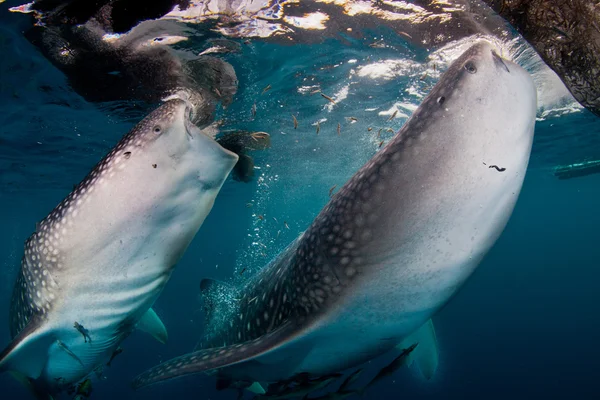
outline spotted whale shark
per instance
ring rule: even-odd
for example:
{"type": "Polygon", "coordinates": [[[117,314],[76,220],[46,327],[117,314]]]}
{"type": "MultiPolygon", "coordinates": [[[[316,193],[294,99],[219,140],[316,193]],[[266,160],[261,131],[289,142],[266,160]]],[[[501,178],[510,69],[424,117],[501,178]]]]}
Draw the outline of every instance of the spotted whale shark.
{"type": "MultiPolygon", "coordinates": [[[[194,373],[217,370],[218,376],[240,381],[281,381],[298,374],[325,375],[358,365],[405,342],[422,329],[430,330],[429,320],[461,287],[499,237],[511,215],[521,190],[531,151],[536,113],[536,91],[530,75],[518,65],[500,57],[493,46],[479,41],[454,61],[419,107],[392,140],[369,160],[331,199],[303,234],[231,296],[238,302],[223,308],[214,298],[210,305],[214,311],[232,309],[218,329],[214,345],[167,361],[137,376],[132,383],[135,388],[194,373]]],[[[206,291],[220,284],[206,280],[202,285],[206,291]]]]}
{"type": "Polygon", "coordinates": [[[13,292],[10,313],[10,329],[13,340],[0,355],[0,371],[14,371],[31,384],[38,394],[51,394],[83,378],[99,365],[108,361],[114,350],[136,327],[150,332],[161,341],[166,341],[166,331],[151,307],[170,277],[175,266],[207,216],[223,183],[237,161],[237,155],[223,148],[214,140],[190,122],[191,115],[203,110],[202,106],[180,98],[173,98],[166,101],[135,126],[95,167],[79,185],[44,219],[38,223],[35,231],[26,242],[20,269],[13,292]]]}

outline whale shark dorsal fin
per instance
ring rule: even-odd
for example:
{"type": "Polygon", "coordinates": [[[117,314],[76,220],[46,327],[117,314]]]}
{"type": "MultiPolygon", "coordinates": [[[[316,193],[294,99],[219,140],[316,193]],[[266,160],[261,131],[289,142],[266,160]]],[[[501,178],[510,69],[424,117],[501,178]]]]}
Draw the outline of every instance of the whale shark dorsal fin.
{"type": "Polygon", "coordinates": [[[0,372],[7,371],[15,371],[27,377],[34,379],[39,377],[46,363],[47,359],[48,350],[55,340],[51,333],[43,329],[39,318],[33,317],[28,324],[9,344],[0,354],[0,372]]]}
{"type": "Polygon", "coordinates": [[[237,364],[265,355],[284,346],[292,340],[297,332],[298,325],[294,322],[288,321],[273,331],[250,341],[233,345],[196,351],[167,361],[152,368],[137,376],[132,383],[133,388],[136,389],[165,380],[192,374],[203,372],[237,364]]]}
{"type": "Polygon", "coordinates": [[[138,329],[149,334],[162,344],[166,344],[168,338],[168,334],[165,326],[154,310],[151,307],[141,318],[137,325],[137,329],[138,329]]]}
{"type": "Polygon", "coordinates": [[[402,349],[415,342],[419,343],[419,345],[409,356],[408,365],[416,364],[421,373],[426,380],[430,380],[434,375],[437,369],[439,361],[439,350],[434,326],[432,320],[430,319],[416,331],[397,346],[398,349],[402,349]]]}

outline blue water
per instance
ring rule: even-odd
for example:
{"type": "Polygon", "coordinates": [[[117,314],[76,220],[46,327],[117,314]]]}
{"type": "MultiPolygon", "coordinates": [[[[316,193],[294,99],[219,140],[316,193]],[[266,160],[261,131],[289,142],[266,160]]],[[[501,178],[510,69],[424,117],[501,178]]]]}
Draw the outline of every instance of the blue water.
{"type": "MultiPolygon", "coordinates": [[[[245,47],[242,54],[228,56],[240,79],[240,88],[232,106],[223,112],[228,128],[260,129],[272,134],[272,149],[256,153],[257,177],[249,184],[227,181],[210,215],[154,307],[169,330],[169,344],[163,345],[136,331],[124,344],[124,351],[104,373],[106,379],[95,383],[93,399],[232,399],[236,392],[216,392],[212,377],[194,376],[135,392],[128,387],[132,377],[159,362],[190,351],[201,337],[203,318],[198,300],[198,286],[201,278],[241,281],[240,270],[256,271],[305,229],[327,200],[330,187],[339,186],[376,151],[379,143],[366,128],[383,126],[398,130],[405,117],[386,123],[386,118],[363,110],[370,108],[388,109],[396,98],[404,98],[408,80],[375,83],[349,79],[353,66],[347,60],[396,56],[391,49],[376,52],[360,43],[344,44],[331,40],[319,47],[255,44],[245,47]],[[336,93],[350,82],[348,99],[328,111],[321,96],[300,95],[296,88],[318,81],[326,94],[336,93]],[[324,117],[319,136],[311,124],[324,117]],[[257,102],[257,119],[252,120],[249,110],[257,102]],[[294,130],[291,113],[298,117],[299,127],[294,130]],[[271,83],[273,89],[261,96],[262,89],[271,83]],[[336,135],[337,122],[341,124],[341,136],[336,135]],[[351,116],[358,118],[355,124],[345,118],[351,116]]],[[[505,232],[464,288],[434,319],[440,347],[440,367],[433,381],[423,382],[413,370],[402,369],[392,378],[366,392],[365,399],[407,398],[509,399],[558,398],[596,399],[600,390],[600,317],[597,312],[600,250],[598,243],[600,174],[561,182],[552,175],[552,166],[600,157],[600,120],[585,110],[538,122],[530,167],[517,207],[505,232]]],[[[141,116],[120,111],[119,104],[90,104],[70,90],[65,77],[37,52],[20,34],[29,25],[25,17],[8,13],[3,6],[0,13],[0,216],[1,228],[0,321],[8,321],[8,305],[24,242],[40,221],[141,116]]],[[[29,393],[7,374],[0,376],[0,399],[26,399],[29,393]]],[[[8,323],[0,324],[0,346],[9,342],[8,323]]],[[[372,371],[385,364],[393,354],[372,361],[372,371]]],[[[403,57],[424,57],[407,48],[403,57]]]]}

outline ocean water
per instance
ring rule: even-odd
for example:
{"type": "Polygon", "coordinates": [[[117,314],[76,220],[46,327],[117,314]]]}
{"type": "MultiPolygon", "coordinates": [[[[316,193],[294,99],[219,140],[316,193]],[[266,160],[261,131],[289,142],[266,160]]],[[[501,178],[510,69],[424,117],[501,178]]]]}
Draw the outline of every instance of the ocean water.
{"type": "MultiPolygon", "coordinates": [[[[93,399],[234,399],[235,391],[216,392],[213,377],[193,376],[134,392],[129,381],[148,367],[193,349],[203,334],[203,317],[198,299],[200,279],[207,277],[240,283],[263,266],[306,228],[328,199],[330,189],[338,188],[388,140],[402,125],[464,43],[453,43],[437,52],[416,48],[384,28],[367,31],[363,40],[330,38],[317,45],[269,43],[256,40],[242,46],[241,53],[222,56],[235,67],[240,83],[233,103],[220,113],[225,128],[267,131],[272,137],[271,149],[254,152],[256,175],[250,184],[227,180],[212,211],[154,307],[169,331],[169,343],[162,346],[146,335],[135,331],[123,344],[124,351],[94,384],[93,399]],[[335,106],[311,91],[318,89],[337,100],[335,106]],[[256,119],[249,111],[256,102],[256,119]],[[295,130],[292,114],[299,120],[295,130]],[[383,41],[384,47],[369,46],[383,41]]],[[[597,314],[600,248],[598,244],[600,174],[560,181],[553,174],[553,167],[600,157],[600,119],[574,104],[556,78],[525,53],[522,60],[533,73],[539,88],[540,106],[531,162],[519,202],[503,235],[459,294],[434,318],[440,350],[440,365],[435,377],[426,383],[412,368],[401,369],[393,377],[369,389],[362,397],[370,399],[506,399],[563,398],[596,399],[600,390],[600,318],[597,314]]],[[[29,22],[25,16],[8,13],[5,6],[0,11],[0,222],[0,344],[9,343],[8,322],[9,299],[26,239],[48,213],[142,115],[122,111],[122,103],[90,104],[71,90],[64,75],[51,65],[22,35],[29,22]]],[[[30,394],[6,373],[0,377],[0,399],[27,399],[30,394]]],[[[393,355],[385,355],[369,364],[371,374],[388,362],[393,355]]]]}

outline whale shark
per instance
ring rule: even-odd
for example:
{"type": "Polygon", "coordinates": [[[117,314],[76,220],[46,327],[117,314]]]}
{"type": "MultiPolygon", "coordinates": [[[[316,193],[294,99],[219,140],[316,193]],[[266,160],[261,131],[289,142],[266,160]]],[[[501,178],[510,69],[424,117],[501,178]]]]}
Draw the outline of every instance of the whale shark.
{"type": "Polygon", "coordinates": [[[492,44],[482,41],[472,46],[452,63],[429,94],[391,141],[358,170],[330,200],[307,229],[276,258],[230,296],[225,295],[227,287],[215,281],[204,281],[201,286],[206,293],[215,290],[227,301],[211,298],[208,304],[208,315],[223,321],[208,347],[167,361],[138,375],[133,382],[134,389],[185,375],[216,370],[217,377],[246,382],[277,382],[302,374],[323,376],[356,366],[411,340],[413,335],[431,331],[430,318],[447,303],[465,282],[502,233],[516,204],[528,165],[533,140],[536,110],[536,90],[530,74],[515,63],[500,57],[492,44]]]}
{"type": "Polygon", "coordinates": [[[194,104],[188,99],[174,97],[167,100],[134,127],[95,167],[87,176],[47,217],[37,224],[35,232],[26,240],[21,266],[13,291],[10,312],[10,330],[13,340],[0,354],[0,371],[15,372],[32,387],[38,395],[52,394],[85,377],[99,365],[108,361],[117,347],[136,327],[148,331],[163,343],[167,339],[166,330],[151,307],[170,277],[176,264],[192,240],[210,211],[222,185],[238,159],[237,155],[223,148],[211,137],[190,122],[193,113],[203,112],[203,104],[194,104]]]}

